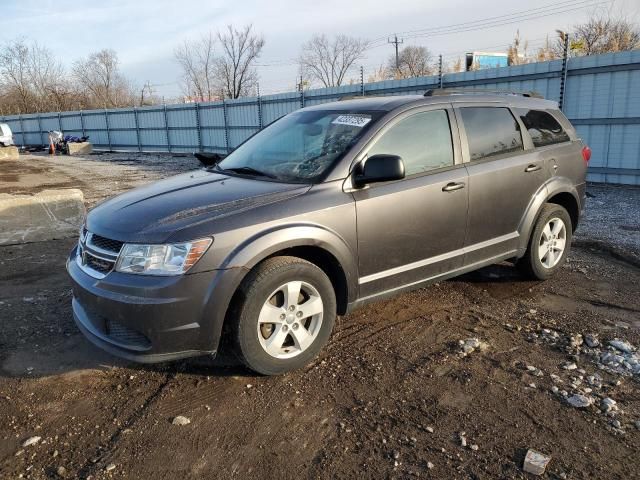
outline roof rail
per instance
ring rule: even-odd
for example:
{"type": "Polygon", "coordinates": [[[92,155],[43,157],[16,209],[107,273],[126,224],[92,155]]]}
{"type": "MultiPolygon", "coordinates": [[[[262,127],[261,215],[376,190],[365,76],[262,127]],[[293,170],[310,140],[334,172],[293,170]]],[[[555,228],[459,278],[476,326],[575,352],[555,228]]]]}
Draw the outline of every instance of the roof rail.
{"type": "Polygon", "coordinates": [[[386,95],[378,95],[374,94],[370,95],[354,94],[348,94],[350,95],[346,95],[339,97],[338,101],[354,100],[359,99],[364,99],[377,98],[385,96],[386,95]]]}
{"type": "Polygon", "coordinates": [[[506,95],[514,95],[533,98],[545,98],[538,93],[533,91],[523,92],[501,90],[469,89],[447,88],[435,88],[427,90],[424,94],[425,97],[434,96],[457,95],[491,94],[506,95]]]}

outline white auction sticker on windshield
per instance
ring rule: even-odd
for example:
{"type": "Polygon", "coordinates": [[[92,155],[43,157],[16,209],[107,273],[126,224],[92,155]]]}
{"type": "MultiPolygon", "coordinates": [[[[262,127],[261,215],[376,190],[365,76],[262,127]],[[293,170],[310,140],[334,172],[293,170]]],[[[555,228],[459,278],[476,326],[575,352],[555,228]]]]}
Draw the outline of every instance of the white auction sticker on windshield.
{"type": "Polygon", "coordinates": [[[368,123],[370,122],[371,118],[370,116],[358,115],[341,115],[332,121],[332,124],[353,126],[362,128],[368,123]]]}

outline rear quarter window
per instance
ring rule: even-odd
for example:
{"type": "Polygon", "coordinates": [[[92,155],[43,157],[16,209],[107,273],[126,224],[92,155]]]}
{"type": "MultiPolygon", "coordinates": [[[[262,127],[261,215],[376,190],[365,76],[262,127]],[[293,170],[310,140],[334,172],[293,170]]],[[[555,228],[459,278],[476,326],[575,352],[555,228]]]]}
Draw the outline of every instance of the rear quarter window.
{"type": "Polygon", "coordinates": [[[569,136],[556,119],[550,113],[540,110],[516,109],[532,140],[535,147],[541,147],[554,144],[566,142],[570,140],[569,136]]]}
{"type": "Polygon", "coordinates": [[[523,150],[523,143],[519,125],[509,109],[504,107],[462,107],[460,109],[469,147],[470,161],[476,161],[495,156],[523,150]]]}

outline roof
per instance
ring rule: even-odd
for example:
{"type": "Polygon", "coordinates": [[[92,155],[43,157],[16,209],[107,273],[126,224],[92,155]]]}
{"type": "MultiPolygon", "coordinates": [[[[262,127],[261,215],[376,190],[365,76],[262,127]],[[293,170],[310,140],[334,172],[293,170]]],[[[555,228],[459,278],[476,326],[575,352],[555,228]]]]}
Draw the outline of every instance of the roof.
{"type": "Polygon", "coordinates": [[[502,93],[477,91],[466,93],[459,90],[450,90],[444,89],[436,95],[427,96],[421,95],[375,96],[350,97],[344,100],[321,104],[305,108],[307,110],[384,111],[390,111],[400,107],[411,105],[425,105],[443,103],[468,103],[481,102],[500,103],[513,106],[534,107],[541,109],[557,108],[556,102],[539,97],[526,96],[522,94],[506,92],[502,93]]]}
{"type": "Polygon", "coordinates": [[[401,106],[424,99],[423,95],[395,95],[393,96],[373,96],[351,97],[347,99],[328,103],[321,104],[311,107],[304,108],[306,110],[342,110],[351,111],[356,110],[385,111],[389,111],[401,106]]]}

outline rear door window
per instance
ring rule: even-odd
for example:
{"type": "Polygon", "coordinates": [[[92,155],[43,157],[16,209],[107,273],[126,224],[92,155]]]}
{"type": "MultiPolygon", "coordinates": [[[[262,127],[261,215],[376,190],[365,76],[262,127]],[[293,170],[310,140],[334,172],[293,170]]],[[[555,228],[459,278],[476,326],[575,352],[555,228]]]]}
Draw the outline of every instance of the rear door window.
{"type": "Polygon", "coordinates": [[[495,156],[523,150],[523,143],[519,125],[508,108],[500,107],[462,107],[460,110],[467,137],[471,162],[495,156]]]}
{"type": "Polygon", "coordinates": [[[451,131],[447,112],[443,110],[434,110],[414,114],[398,122],[383,134],[369,150],[366,154],[370,157],[377,154],[385,154],[400,155],[405,165],[406,176],[422,173],[439,168],[453,166],[454,160],[451,131]]]}
{"type": "Polygon", "coordinates": [[[517,109],[517,112],[531,137],[535,147],[540,147],[570,141],[569,137],[560,124],[550,113],[539,110],[517,109]]]}

